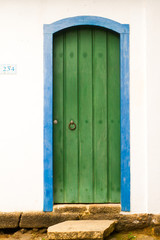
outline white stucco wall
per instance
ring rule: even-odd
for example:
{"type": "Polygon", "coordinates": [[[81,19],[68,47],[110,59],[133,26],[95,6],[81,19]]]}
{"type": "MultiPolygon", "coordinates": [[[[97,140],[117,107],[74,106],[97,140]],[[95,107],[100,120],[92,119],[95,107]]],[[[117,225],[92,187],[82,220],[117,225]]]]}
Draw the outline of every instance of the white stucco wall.
{"type": "Polygon", "coordinates": [[[158,58],[160,51],[160,33],[159,26],[160,18],[159,14],[160,8],[160,2],[157,0],[120,0],[98,0],[53,0],[6,0],[4,1],[0,0],[0,64],[10,63],[17,64],[17,75],[0,75],[0,191],[0,211],[18,211],[43,210],[43,24],[48,24],[63,18],[81,15],[92,15],[104,17],[123,23],[130,24],[130,103],[131,137],[131,212],[160,212],[160,192],[158,188],[160,181],[159,141],[160,137],[160,130],[159,126],[160,114],[159,106],[160,98],[159,90],[160,84],[160,70],[158,58]]]}
{"type": "Polygon", "coordinates": [[[148,125],[148,145],[147,149],[148,157],[148,212],[156,212],[160,213],[160,204],[159,206],[160,198],[160,191],[159,189],[160,181],[160,124],[159,126],[160,118],[160,96],[159,92],[160,88],[160,63],[159,59],[160,53],[160,30],[159,26],[160,20],[160,13],[159,15],[160,7],[160,1],[156,0],[154,6],[151,0],[148,0],[147,5],[147,37],[147,82],[148,86],[147,93],[147,105],[148,109],[147,113],[148,125]],[[150,18],[153,21],[149,21],[150,18]]]}

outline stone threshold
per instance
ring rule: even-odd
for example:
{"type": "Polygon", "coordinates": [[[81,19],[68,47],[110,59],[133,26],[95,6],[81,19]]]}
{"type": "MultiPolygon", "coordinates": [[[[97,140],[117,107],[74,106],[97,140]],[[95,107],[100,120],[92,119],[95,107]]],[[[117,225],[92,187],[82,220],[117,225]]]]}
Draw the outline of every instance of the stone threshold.
{"type": "Polygon", "coordinates": [[[50,226],[69,220],[117,220],[115,228],[116,231],[129,231],[134,229],[145,228],[149,226],[160,226],[160,214],[155,215],[151,214],[136,214],[121,212],[120,204],[57,204],[59,205],[54,205],[53,212],[45,212],[41,211],[37,212],[8,212],[10,213],[4,212],[0,212],[0,229],[4,229],[8,228],[12,229],[17,228],[47,228],[50,226]]]}
{"type": "Polygon", "coordinates": [[[98,240],[102,240],[104,239],[111,234],[114,230],[116,221],[110,220],[73,220],[71,221],[66,221],[52,226],[48,228],[47,235],[50,240],[98,240]]]}

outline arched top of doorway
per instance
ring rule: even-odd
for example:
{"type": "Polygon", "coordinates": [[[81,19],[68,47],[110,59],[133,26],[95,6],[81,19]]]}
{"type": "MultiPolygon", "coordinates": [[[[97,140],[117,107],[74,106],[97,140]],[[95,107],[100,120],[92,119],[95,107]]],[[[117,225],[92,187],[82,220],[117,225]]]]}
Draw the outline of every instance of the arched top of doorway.
{"type": "Polygon", "coordinates": [[[44,33],[53,33],[53,34],[63,29],[75,26],[89,25],[93,26],[97,26],[109,29],[116,32],[120,34],[125,33],[129,33],[129,25],[127,24],[121,24],[117,22],[110,19],[105,18],[101,17],[93,16],[79,16],[75,17],[72,17],[63,19],[50,24],[44,24],[44,33]]]}

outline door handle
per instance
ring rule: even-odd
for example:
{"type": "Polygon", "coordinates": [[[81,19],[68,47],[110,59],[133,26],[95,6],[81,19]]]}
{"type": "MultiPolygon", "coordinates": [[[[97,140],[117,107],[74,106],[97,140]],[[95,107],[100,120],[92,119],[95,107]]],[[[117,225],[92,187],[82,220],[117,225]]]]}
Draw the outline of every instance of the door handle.
{"type": "Polygon", "coordinates": [[[73,120],[71,120],[68,126],[70,130],[75,130],[76,129],[76,125],[73,120]]]}
{"type": "Polygon", "coordinates": [[[56,120],[54,120],[53,123],[56,124],[59,122],[56,120]]]}

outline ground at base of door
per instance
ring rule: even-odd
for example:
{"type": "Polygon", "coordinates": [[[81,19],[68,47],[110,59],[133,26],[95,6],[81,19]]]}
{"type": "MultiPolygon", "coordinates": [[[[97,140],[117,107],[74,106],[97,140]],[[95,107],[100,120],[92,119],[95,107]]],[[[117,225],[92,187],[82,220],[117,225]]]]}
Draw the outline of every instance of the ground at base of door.
{"type": "Polygon", "coordinates": [[[40,229],[34,228],[36,229],[25,229],[21,228],[23,229],[16,229],[18,230],[12,229],[8,229],[0,230],[0,240],[48,240],[47,235],[47,230],[46,228],[40,229]]]}
{"type": "MultiPolygon", "coordinates": [[[[104,240],[160,240],[160,236],[156,236],[159,234],[160,234],[160,227],[151,227],[143,229],[142,229],[125,232],[116,233],[114,232],[109,236],[104,240]]],[[[47,236],[47,229],[38,229],[34,228],[36,229],[32,229],[6,230],[1,230],[0,233],[0,240],[49,240],[47,236]]]]}
{"type": "Polygon", "coordinates": [[[115,232],[110,235],[110,236],[105,239],[108,240],[160,240],[160,227],[158,226],[156,227],[150,227],[143,229],[139,229],[131,231],[115,233],[115,232]]]}

